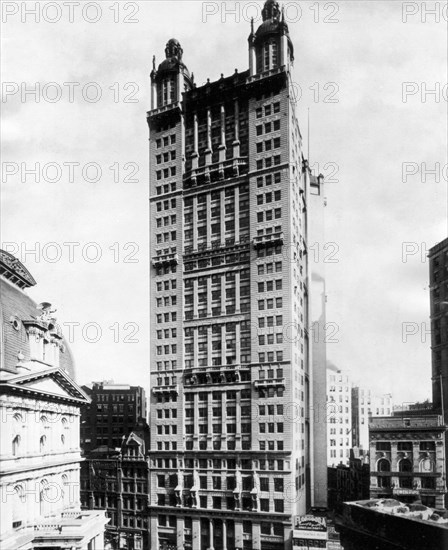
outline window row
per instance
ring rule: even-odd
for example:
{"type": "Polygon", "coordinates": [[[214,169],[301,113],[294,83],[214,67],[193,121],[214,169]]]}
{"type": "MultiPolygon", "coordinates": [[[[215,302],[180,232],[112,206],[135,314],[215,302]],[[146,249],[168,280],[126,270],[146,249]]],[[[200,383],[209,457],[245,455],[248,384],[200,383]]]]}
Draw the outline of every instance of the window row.
{"type": "Polygon", "coordinates": [[[173,370],[177,369],[177,360],[172,360],[170,361],[158,361],[156,364],[157,367],[157,371],[168,370],[173,370]]]}
{"type": "Polygon", "coordinates": [[[282,297],[277,297],[279,298],[272,298],[264,300],[258,300],[258,309],[259,311],[267,309],[282,308],[283,306],[283,301],[282,297]]]}
{"type": "Polygon", "coordinates": [[[274,326],[274,319],[275,321],[275,326],[282,326],[283,324],[283,315],[279,315],[274,317],[275,316],[262,317],[258,318],[258,324],[259,328],[272,327],[274,326]]]}
{"type": "Polygon", "coordinates": [[[163,143],[163,147],[165,147],[171,144],[172,145],[176,143],[176,135],[174,134],[169,135],[171,136],[166,136],[162,138],[157,139],[156,142],[156,146],[157,148],[161,148],[163,143]]]}
{"type": "Polygon", "coordinates": [[[163,218],[157,218],[156,221],[157,227],[162,227],[162,222],[165,227],[168,225],[174,225],[176,222],[176,214],[171,215],[173,216],[166,216],[163,218]]]}
{"type": "Polygon", "coordinates": [[[156,173],[156,178],[158,181],[162,179],[167,179],[167,178],[176,176],[176,166],[171,166],[173,167],[162,169],[164,170],[157,170],[156,173]]]}
{"type": "MultiPolygon", "coordinates": [[[[224,197],[227,199],[232,198],[230,199],[235,199],[235,187],[227,187],[224,191],[224,197]]],[[[207,193],[204,193],[196,195],[196,203],[199,205],[207,203],[207,193]]],[[[211,191],[210,197],[211,201],[221,201],[221,196],[222,190],[211,191]]],[[[249,188],[248,184],[243,184],[238,187],[238,189],[240,200],[242,195],[249,193],[249,188]]],[[[194,196],[187,196],[184,200],[184,204],[185,208],[194,206],[194,196]]]]}
{"type": "Polygon", "coordinates": [[[262,117],[263,116],[269,116],[274,113],[279,113],[280,111],[280,102],[276,102],[265,105],[263,106],[265,107],[260,107],[256,108],[256,117],[257,119],[262,117]]]}
{"type": "Polygon", "coordinates": [[[268,204],[274,201],[278,201],[281,200],[281,190],[278,190],[273,193],[269,192],[262,194],[257,195],[257,205],[268,204]]]}
{"type": "Polygon", "coordinates": [[[211,266],[217,266],[225,264],[235,264],[244,262],[248,262],[250,258],[250,252],[241,252],[239,253],[228,254],[224,256],[219,256],[211,258],[203,259],[197,261],[185,262],[184,267],[186,272],[192,271],[196,269],[203,269],[207,268],[211,266]]]}
{"type": "Polygon", "coordinates": [[[161,451],[162,450],[177,450],[177,443],[176,441],[168,442],[170,441],[166,441],[162,442],[161,441],[157,442],[157,450],[161,451]]]}
{"type": "MultiPolygon", "coordinates": [[[[237,390],[227,390],[226,392],[216,391],[211,392],[213,402],[214,401],[221,401],[223,392],[228,400],[235,400],[237,397],[237,390]]],[[[185,402],[194,402],[194,396],[198,394],[199,401],[207,401],[210,392],[200,392],[196,394],[194,393],[185,393],[185,402]]],[[[251,397],[251,393],[250,389],[241,389],[241,399],[248,399],[251,397]]]]}
{"type": "Polygon", "coordinates": [[[270,121],[263,124],[256,125],[256,135],[259,136],[263,134],[264,133],[266,134],[271,132],[280,130],[280,123],[281,125],[280,119],[275,119],[277,120],[270,121]]]}
{"type": "Polygon", "coordinates": [[[175,424],[171,425],[163,425],[165,426],[158,425],[157,428],[157,434],[160,435],[166,434],[165,435],[173,434],[173,435],[177,434],[177,426],[178,425],[175,424]]]}
{"type": "Polygon", "coordinates": [[[176,150],[171,150],[173,151],[165,152],[166,153],[156,155],[156,164],[161,164],[162,162],[165,163],[176,159],[176,150]]]}
{"type": "Polygon", "coordinates": [[[268,292],[276,290],[282,290],[282,279],[276,279],[278,280],[274,280],[263,282],[259,282],[258,285],[258,292],[261,293],[268,292]]]}
{"type": "Polygon", "coordinates": [[[280,147],[281,145],[281,139],[280,137],[276,137],[276,138],[258,142],[256,145],[256,151],[257,153],[261,153],[265,151],[267,152],[280,147]]]}
{"type": "Polygon", "coordinates": [[[176,279],[173,279],[169,281],[157,282],[156,285],[157,291],[167,290],[172,289],[176,289],[177,283],[176,279]]]}
{"type": "Polygon", "coordinates": [[[257,170],[260,170],[264,168],[269,168],[272,166],[276,166],[281,164],[281,155],[273,155],[275,156],[270,156],[263,159],[260,159],[256,161],[256,166],[257,170]]]}
{"type": "Polygon", "coordinates": [[[176,190],[176,182],[172,182],[171,184],[166,184],[162,186],[161,185],[156,187],[156,191],[157,195],[167,194],[176,190]]]}
{"type": "Polygon", "coordinates": [[[156,303],[157,307],[166,307],[171,305],[173,306],[177,304],[177,297],[175,296],[167,296],[169,297],[158,298],[156,299],[156,303]]]}
{"type": "Polygon", "coordinates": [[[258,223],[262,223],[264,221],[270,221],[274,219],[280,219],[282,215],[281,207],[276,209],[272,210],[267,210],[259,212],[257,212],[257,221],[258,223]]]}
{"type": "Polygon", "coordinates": [[[249,269],[243,269],[238,272],[232,271],[220,274],[216,274],[209,276],[201,276],[196,279],[192,278],[188,279],[185,279],[184,284],[185,289],[192,289],[194,286],[194,281],[197,281],[198,286],[206,286],[209,279],[211,279],[212,285],[220,285],[224,279],[227,283],[231,283],[236,281],[236,274],[239,273],[240,275],[240,280],[244,280],[249,279],[250,275],[249,269]]]}
{"type": "Polygon", "coordinates": [[[156,319],[158,324],[162,323],[171,322],[176,322],[177,320],[177,312],[173,312],[169,313],[170,312],[162,314],[157,314],[156,319]]]}
{"type": "Polygon", "coordinates": [[[177,336],[177,329],[175,328],[171,328],[173,329],[157,330],[157,339],[161,339],[176,338],[177,336]]]}
{"type": "Polygon", "coordinates": [[[276,273],[277,272],[281,272],[282,270],[282,263],[281,261],[273,263],[261,264],[257,266],[258,274],[259,275],[270,274],[274,273],[274,268],[276,273]]]}
{"type": "Polygon", "coordinates": [[[171,344],[173,345],[157,346],[157,355],[161,355],[176,354],[177,352],[177,345],[175,344],[171,344]]]}
{"type": "Polygon", "coordinates": [[[261,248],[257,249],[257,257],[260,258],[280,254],[282,253],[282,245],[278,244],[279,245],[269,245],[264,248],[261,248]]]}
{"type": "Polygon", "coordinates": [[[263,363],[268,362],[268,363],[276,361],[283,361],[283,351],[278,351],[274,352],[266,352],[268,353],[263,352],[259,353],[259,363],[263,363]]]}
{"type": "Polygon", "coordinates": [[[176,231],[173,231],[169,232],[156,234],[156,244],[160,244],[164,242],[169,242],[170,240],[175,241],[177,237],[176,231]]]}
{"type": "Polygon", "coordinates": [[[276,184],[281,182],[281,173],[277,171],[274,175],[269,174],[262,176],[257,177],[257,187],[259,188],[263,187],[263,183],[267,186],[268,186],[272,185],[273,181],[276,184]]]}
{"type": "Polygon", "coordinates": [[[171,208],[176,208],[176,198],[172,198],[174,199],[161,201],[156,203],[156,208],[157,212],[159,212],[163,210],[167,210],[171,208]]]}

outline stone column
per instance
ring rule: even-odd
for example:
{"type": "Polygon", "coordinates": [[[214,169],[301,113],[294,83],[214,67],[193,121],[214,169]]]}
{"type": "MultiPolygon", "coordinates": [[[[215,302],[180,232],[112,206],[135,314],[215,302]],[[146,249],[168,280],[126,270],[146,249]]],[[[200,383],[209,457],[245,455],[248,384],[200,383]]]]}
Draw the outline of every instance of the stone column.
{"type": "Polygon", "coordinates": [[[234,193],[234,204],[235,236],[235,242],[239,242],[240,238],[239,216],[239,188],[235,186],[234,193]]]}
{"type": "Polygon", "coordinates": [[[206,225],[207,229],[206,242],[207,248],[210,248],[211,244],[211,194],[207,192],[206,199],[206,225]]]}
{"type": "Polygon", "coordinates": [[[198,168],[198,156],[199,158],[198,151],[198,117],[196,111],[193,116],[193,152],[191,156],[192,160],[192,169],[194,170],[198,168]]]}
{"type": "Polygon", "coordinates": [[[213,519],[210,519],[209,522],[209,550],[214,550],[214,528],[213,519]]]}
{"type": "Polygon", "coordinates": [[[219,149],[219,162],[222,163],[225,161],[226,155],[225,134],[225,107],[223,103],[221,106],[220,118],[221,124],[221,139],[219,149]]]}
{"type": "Polygon", "coordinates": [[[241,393],[238,389],[238,391],[236,391],[236,437],[236,450],[241,450],[242,441],[241,420],[241,393]]]}
{"type": "MultiPolygon", "coordinates": [[[[261,548],[261,530],[260,523],[254,523],[256,522],[252,523],[252,536],[253,550],[260,550],[261,548]]],[[[289,540],[290,533],[289,535],[289,528],[285,540],[289,540]]]]}
{"type": "Polygon", "coordinates": [[[211,111],[209,107],[207,110],[207,148],[205,152],[205,163],[206,165],[211,164],[212,160],[212,149],[211,128],[211,111]]]}
{"type": "Polygon", "coordinates": [[[194,440],[194,444],[193,444],[195,449],[198,449],[199,445],[198,443],[199,425],[199,410],[198,397],[199,397],[197,392],[195,392],[194,395],[194,433],[195,437],[194,440]]]}
{"type": "Polygon", "coordinates": [[[222,550],[227,550],[227,526],[226,519],[223,519],[222,522],[222,539],[223,537],[222,544],[222,550]]]}
{"type": "Polygon", "coordinates": [[[194,196],[193,197],[193,205],[192,209],[193,221],[193,225],[192,229],[193,233],[193,249],[197,251],[198,244],[197,239],[198,241],[197,234],[198,223],[197,216],[198,203],[197,200],[197,195],[196,195],[194,196]]]}
{"type": "Polygon", "coordinates": [[[176,520],[176,540],[177,548],[183,549],[185,540],[184,533],[184,518],[177,515],[176,520]]]}
{"type": "Polygon", "coordinates": [[[233,158],[237,158],[240,156],[240,152],[239,129],[239,100],[235,98],[234,109],[234,118],[235,138],[233,144],[232,143],[233,149],[233,158]]]}
{"type": "MultiPolygon", "coordinates": [[[[192,521],[192,546],[193,550],[199,550],[201,547],[201,532],[200,519],[195,517],[192,521]]],[[[155,547],[153,548],[157,548],[159,547],[155,547]]]]}

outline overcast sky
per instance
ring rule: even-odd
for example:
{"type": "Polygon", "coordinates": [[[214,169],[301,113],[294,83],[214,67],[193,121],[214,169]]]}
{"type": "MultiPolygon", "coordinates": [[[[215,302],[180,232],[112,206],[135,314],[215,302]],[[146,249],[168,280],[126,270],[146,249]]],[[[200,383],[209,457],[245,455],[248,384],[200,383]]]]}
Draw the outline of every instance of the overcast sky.
{"type": "MultiPolygon", "coordinates": [[[[2,245],[24,262],[39,284],[28,292],[37,302],[50,301],[56,309],[75,356],[78,382],[106,379],[142,385],[149,391],[149,279],[148,134],[145,112],[150,109],[149,82],[153,54],[162,62],[166,41],[173,36],[183,44],[185,62],[199,85],[248,67],[247,46],[251,14],[260,17],[261,2],[226,2],[227,14],[219,2],[100,2],[101,14],[92,3],[56,9],[53,3],[40,3],[40,22],[24,11],[23,3],[3,2],[3,45],[3,109],[2,245]],[[40,183],[26,171],[40,164],[40,183]],[[24,92],[38,83],[37,97],[24,92]],[[25,247],[37,249],[37,255],[27,254],[25,247]]],[[[307,111],[310,107],[310,160],[327,177],[326,242],[314,247],[314,253],[327,257],[327,320],[338,327],[327,348],[329,359],[341,369],[350,370],[354,379],[375,390],[392,392],[398,402],[430,398],[429,303],[427,249],[447,237],[447,105],[446,101],[447,63],[446,10],[437,17],[423,12],[420,3],[350,1],[325,3],[285,2],[291,37],[295,47],[294,79],[298,93],[298,114],[307,151],[307,111]],[[403,101],[403,85],[408,93],[403,101]]]]}

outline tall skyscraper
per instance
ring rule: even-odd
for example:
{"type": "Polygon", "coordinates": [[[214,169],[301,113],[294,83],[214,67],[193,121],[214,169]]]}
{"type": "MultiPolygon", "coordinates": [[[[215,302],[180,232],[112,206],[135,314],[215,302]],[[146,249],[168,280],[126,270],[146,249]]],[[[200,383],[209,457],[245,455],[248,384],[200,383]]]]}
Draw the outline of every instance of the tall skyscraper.
{"type": "Polygon", "coordinates": [[[151,305],[151,539],[152,548],[283,550],[290,547],[294,517],[305,514],[312,506],[326,506],[325,415],[315,420],[310,411],[325,406],[325,363],[313,360],[308,335],[311,328],[312,310],[309,303],[311,281],[306,244],[313,239],[307,217],[323,206],[323,177],[312,177],[302,151],[302,138],[296,115],[291,71],[294,58],[294,48],[278,2],[267,0],[262,11],[263,23],[249,35],[249,69],[197,87],[183,60],[183,49],[175,38],[166,43],[166,58],[151,74],[151,110],[147,117],[150,135],[151,305]],[[323,447],[313,449],[315,432],[323,447]],[[313,387],[313,368],[319,383],[313,387]],[[313,468],[313,456],[320,462],[313,468]]]}

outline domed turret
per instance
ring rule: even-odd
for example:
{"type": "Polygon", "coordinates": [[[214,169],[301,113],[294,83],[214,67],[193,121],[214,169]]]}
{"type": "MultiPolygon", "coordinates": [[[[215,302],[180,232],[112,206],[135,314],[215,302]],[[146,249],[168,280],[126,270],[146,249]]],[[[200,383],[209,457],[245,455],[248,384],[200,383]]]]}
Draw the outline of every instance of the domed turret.
{"type": "Polygon", "coordinates": [[[286,67],[293,62],[294,56],[293,45],[289,35],[289,30],[284,18],[284,14],[276,0],[267,0],[264,5],[262,12],[263,22],[254,34],[252,25],[252,31],[249,37],[249,57],[250,71],[251,75],[282,67],[286,67]]]}
{"type": "Polygon", "coordinates": [[[172,37],[167,43],[165,49],[165,59],[155,70],[155,57],[153,60],[153,70],[151,74],[152,90],[152,109],[162,107],[169,104],[181,101],[183,92],[192,88],[192,79],[188,70],[182,60],[183,54],[183,50],[178,40],[172,37]]]}
{"type": "Polygon", "coordinates": [[[75,378],[75,365],[70,349],[62,334],[60,327],[52,316],[53,310],[43,309],[52,305],[44,301],[38,305],[23,291],[37,283],[22,263],[10,253],[0,249],[0,320],[2,324],[0,332],[0,376],[20,374],[52,367],[59,367],[67,372],[71,378],[75,378]]]}

